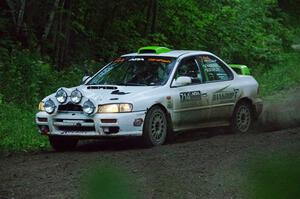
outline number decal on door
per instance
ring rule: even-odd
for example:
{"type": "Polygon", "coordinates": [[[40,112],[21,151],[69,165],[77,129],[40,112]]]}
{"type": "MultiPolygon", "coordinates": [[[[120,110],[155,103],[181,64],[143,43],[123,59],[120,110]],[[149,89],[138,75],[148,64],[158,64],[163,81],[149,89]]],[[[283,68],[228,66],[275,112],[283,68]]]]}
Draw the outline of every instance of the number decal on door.
{"type": "Polygon", "coordinates": [[[192,101],[197,101],[201,100],[201,91],[191,91],[189,92],[181,92],[180,95],[180,100],[181,102],[192,101]]]}

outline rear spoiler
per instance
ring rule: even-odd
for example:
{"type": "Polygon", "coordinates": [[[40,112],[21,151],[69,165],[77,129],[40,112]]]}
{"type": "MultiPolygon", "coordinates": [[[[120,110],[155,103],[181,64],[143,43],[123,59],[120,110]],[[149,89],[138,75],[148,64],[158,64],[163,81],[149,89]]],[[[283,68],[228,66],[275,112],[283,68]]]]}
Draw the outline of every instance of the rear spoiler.
{"type": "Polygon", "coordinates": [[[234,64],[228,64],[237,74],[242,75],[251,75],[251,71],[246,65],[234,64]]]}

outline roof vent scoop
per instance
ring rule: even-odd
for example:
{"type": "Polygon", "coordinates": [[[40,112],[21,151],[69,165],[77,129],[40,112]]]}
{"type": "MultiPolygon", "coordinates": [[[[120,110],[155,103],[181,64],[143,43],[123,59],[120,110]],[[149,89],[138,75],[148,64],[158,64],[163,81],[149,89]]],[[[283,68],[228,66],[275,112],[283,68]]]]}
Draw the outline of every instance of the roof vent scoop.
{"type": "Polygon", "coordinates": [[[87,89],[102,89],[109,90],[113,90],[117,89],[117,87],[111,86],[88,86],[87,89]]]}
{"type": "Polygon", "coordinates": [[[156,54],[167,53],[171,51],[172,50],[166,47],[154,46],[145,46],[147,47],[143,47],[138,50],[138,54],[156,54]]]}

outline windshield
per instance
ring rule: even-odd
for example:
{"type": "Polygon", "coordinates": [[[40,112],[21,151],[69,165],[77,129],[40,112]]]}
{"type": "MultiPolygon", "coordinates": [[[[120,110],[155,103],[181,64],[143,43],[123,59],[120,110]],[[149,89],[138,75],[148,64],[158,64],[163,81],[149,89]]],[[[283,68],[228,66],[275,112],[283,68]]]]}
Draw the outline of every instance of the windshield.
{"type": "Polygon", "coordinates": [[[126,57],[122,58],[119,58],[115,60],[108,65],[92,78],[86,85],[117,85],[140,86],[145,86],[164,85],[167,81],[173,69],[175,62],[175,58],[163,57],[126,57]]]}

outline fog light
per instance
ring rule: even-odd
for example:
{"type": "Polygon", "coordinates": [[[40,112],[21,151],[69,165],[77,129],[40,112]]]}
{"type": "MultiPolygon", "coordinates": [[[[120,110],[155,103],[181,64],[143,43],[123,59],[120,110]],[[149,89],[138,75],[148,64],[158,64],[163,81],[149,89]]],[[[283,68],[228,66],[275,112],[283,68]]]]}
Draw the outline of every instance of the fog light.
{"type": "Polygon", "coordinates": [[[115,134],[119,132],[120,128],[117,126],[112,126],[108,127],[102,127],[104,133],[107,134],[115,134]]]}
{"type": "Polygon", "coordinates": [[[136,118],[133,124],[135,126],[141,126],[143,123],[143,119],[142,118],[138,118],[137,120],[136,118]]]}
{"type": "Polygon", "coordinates": [[[49,131],[49,127],[45,125],[40,125],[38,126],[41,133],[41,134],[46,135],[48,135],[49,131]]]}
{"type": "Polygon", "coordinates": [[[105,133],[109,133],[110,129],[109,131],[109,127],[103,127],[104,134],[105,133]]]}

